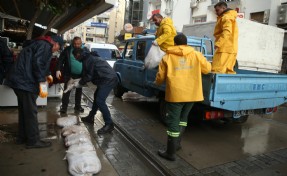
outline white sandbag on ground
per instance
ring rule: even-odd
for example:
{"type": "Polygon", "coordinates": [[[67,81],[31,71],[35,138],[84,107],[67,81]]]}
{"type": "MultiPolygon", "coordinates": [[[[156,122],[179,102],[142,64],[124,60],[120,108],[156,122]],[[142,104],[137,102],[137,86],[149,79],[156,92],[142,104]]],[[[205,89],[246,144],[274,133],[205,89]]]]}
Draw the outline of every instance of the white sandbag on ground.
{"type": "Polygon", "coordinates": [[[157,102],[158,100],[158,98],[154,97],[146,97],[134,92],[130,91],[129,91],[125,93],[124,93],[122,97],[123,102],[124,101],[139,102],[145,101],[150,102],[157,102]]]}
{"type": "Polygon", "coordinates": [[[78,125],[71,125],[73,126],[68,126],[63,128],[62,130],[62,134],[63,136],[67,136],[71,134],[77,133],[78,134],[84,133],[88,133],[87,129],[85,127],[78,125]]]}
{"type": "Polygon", "coordinates": [[[165,52],[161,50],[159,46],[152,45],[145,59],[145,68],[150,69],[154,68],[158,66],[162,58],[165,54],[165,52]]]}
{"type": "Polygon", "coordinates": [[[89,135],[85,133],[83,134],[75,134],[77,133],[69,135],[65,138],[65,145],[68,147],[75,144],[84,143],[91,143],[91,139],[89,135]]]}
{"type": "Polygon", "coordinates": [[[74,176],[81,176],[86,175],[84,176],[96,174],[101,170],[101,164],[99,159],[95,151],[84,151],[86,152],[78,153],[70,153],[70,152],[66,155],[69,165],[69,173],[74,176]]]}
{"type": "Polygon", "coordinates": [[[70,153],[81,153],[87,151],[95,151],[95,148],[93,144],[91,143],[78,143],[76,144],[70,145],[67,151],[65,152],[70,153]]]}
{"type": "Polygon", "coordinates": [[[78,117],[74,116],[70,116],[66,117],[62,117],[57,119],[57,125],[63,127],[71,126],[77,124],[78,122],[78,117]]]}

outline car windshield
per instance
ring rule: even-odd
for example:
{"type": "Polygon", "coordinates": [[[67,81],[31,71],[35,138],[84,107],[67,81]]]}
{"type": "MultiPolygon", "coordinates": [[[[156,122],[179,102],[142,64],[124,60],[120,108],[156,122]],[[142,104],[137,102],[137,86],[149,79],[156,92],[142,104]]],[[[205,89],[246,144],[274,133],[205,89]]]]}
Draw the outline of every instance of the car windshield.
{"type": "Polygon", "coordinates": [[[118,50],[114,49],[102,48],[91,48],[91,52],[93,52],[93,54],[98,56],[102,58],[103,59],[107,60],[112,59],[119,59],[121,56],[118,50]]]}

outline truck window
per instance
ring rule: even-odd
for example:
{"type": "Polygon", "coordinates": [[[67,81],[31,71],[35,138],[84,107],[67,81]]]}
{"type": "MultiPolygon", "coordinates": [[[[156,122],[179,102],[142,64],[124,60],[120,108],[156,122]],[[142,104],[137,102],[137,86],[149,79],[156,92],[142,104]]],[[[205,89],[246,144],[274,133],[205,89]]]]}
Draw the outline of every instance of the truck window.
{"type": "Polygon", "coordinates": [[[128,59],[132,60],[133,59],[132,55],[133,53],[134,41],[129,41],[126,45],[125,53],[123,53],[126,59],[128,59]]]}
{"type": "Polygon", "coordinates": [[[141,41],[137,42],[137,47],[136,56],[136,60],[141,60],[142,62],[145,58],[146,43],[145,41],[141,41]]]}

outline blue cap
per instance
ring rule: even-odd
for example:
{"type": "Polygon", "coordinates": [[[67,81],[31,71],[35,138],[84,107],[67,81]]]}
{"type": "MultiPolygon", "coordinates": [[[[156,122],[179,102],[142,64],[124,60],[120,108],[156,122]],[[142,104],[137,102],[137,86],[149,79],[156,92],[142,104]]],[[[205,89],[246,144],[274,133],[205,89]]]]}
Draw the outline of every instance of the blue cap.
{"type": "Polygon", "coordinates": [[[53,35],[52,37],[51,35],[51,39],[55,42],[57,42],[60,46],[62,48],[64,44],[64,42],[63,38],[57,35],[53,35]]]}

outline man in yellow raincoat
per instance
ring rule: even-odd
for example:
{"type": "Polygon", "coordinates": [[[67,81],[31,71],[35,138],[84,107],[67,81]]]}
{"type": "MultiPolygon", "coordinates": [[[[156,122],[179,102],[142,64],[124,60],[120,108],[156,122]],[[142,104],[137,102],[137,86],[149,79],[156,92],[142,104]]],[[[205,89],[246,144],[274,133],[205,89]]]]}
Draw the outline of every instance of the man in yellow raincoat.
{"type": "Polygon", "coordinates": [[[174,38],[176,35],[176,30],[173,24],[173,22],[171,18],[167,17],[163,18],[162,15],[158,14],[154,14],[151,18],[151,20],[156,24],[154,25],[158,26],[156,33],[156,39],[153,43],[154,45],[158,45],[159,46],[161,50],[166,51],[168,47],[173,46],[174,46],[174,38]]]}
{"type": "Polygon", "coordinates": [[[174,161],[175,159],[175,151],[180,149],[180,142],[181,136],[185,129],[187,125],[188,115],[194,103],[203,100],[202,80],[201,73],[206,74],[211,71],[211,65],[206,59],[200,52],[196,51],[191,47],[187,45],[187,39],[185,35],[179,34],[174,38],[175,46],[169,47],[166,52],[167,54],[164,56],[159,65],[159,70],[156,76],[155,84],[160,85],[166,83],[165,99],[166,103],[167,114],[166,121],[168,129],[167,133],[168,137],[167,146],[167,151],[159,151],[158,154],[162,157],[169,160],[174,161]]]}
{"type": "Polygon", "coordinates": [[[217,20],[217,21],[214,32],[215,42],[215,52],[212,63],[212,71],[217,73],[221,73],[234,74],[236,73],[233,68],[236,62],[236,58],[238,49],[238,29],[236,20],[237,14],[238,13],[234,10],[227,8],[227,4],[224,2],[219,2],[214,6],[216,14],[218,15],[217,20]]]}

